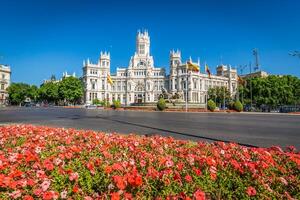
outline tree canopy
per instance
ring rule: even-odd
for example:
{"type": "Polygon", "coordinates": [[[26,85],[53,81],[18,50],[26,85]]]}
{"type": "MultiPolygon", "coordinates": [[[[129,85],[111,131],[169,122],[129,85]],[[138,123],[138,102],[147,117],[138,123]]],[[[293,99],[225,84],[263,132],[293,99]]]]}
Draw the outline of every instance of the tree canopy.
{"type": "Polygon", "coordinates": [[[228,102],[231,98],[231,96],[229,90],[224,86],[219,86],[221,87],[217,86],[219,87],[213,87],[209,88],[208,93],[209,99],[213,100],[217,105],[219,105],[223,104],[224,100],[225,97],[225,101],[228,102]]]}
{"type": "Polygon", "coordinates": [[[281,76],[271,75],[264,78],[254,77],[256,78],[250,78],[246,79],[245,84],[239,86],[239,91],[240,99],[246,104],[250,104],[251,98],[251,94],[250,89],[252,86],[252,102],[257,106],[265,105],[273,107],[283,105],[291,105],[300,104],[300,79],[296,77],[289,75],[281,76]]]}
{"type": "Polygon", "coordinates": [[[72,103],[74,104],[79,102],[83,95],[83,85],[81,81],[77,78],[70,76],[72,77],[69,77],[63,78],[61,82],[59,82],[59,86],[58,91],[60,99],[62,99],[70,103],[72,103]]]}
{"type": "Polygon", "coordinates": [[[62,81],[56,82],[57,81],[52,81],[42,84],[39,89],[37,86],[23,83],[13,83],[9,86],[7,90],[9,95],[9,99],[11,104],[16,105],[23,103],[28,96],[32,101],[39,101],[58,104],[59,102],[70,103],[74,104],[79,103],[83,95],[83,86],[81,80],[75,77],[67,77],[62,79],[62,81]]]}
{"type": "Polygon", "coordinates": [[[9,96],[8,100],[9,98],[10,103],[14,105],[18,105],[24,103],[25,99],[28,98],[33,99],[31,100],[36,100],[38,96],[38,91],[37,93],[38,88],[34,85],[31,86],[31,85],[24,83],[12,83],[7,89],[9,96]]]}
{"type": "Polygon", "coordinates": [[[41,86],[39,90],[39,99],[44,101],[57,103],[57,102],[59,99],[58,88],[59,90],[59,84],[55,82],[49,82],[42,85],[41,86]]]}

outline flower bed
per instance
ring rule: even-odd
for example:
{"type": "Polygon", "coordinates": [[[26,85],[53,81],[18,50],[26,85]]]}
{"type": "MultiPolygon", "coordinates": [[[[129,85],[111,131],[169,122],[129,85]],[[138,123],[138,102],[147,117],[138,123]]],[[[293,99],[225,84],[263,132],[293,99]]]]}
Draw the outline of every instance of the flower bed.
{"type": "Polygon", "coordinates": [[[300,199],[300,156],[293,147],[283,151],[278,147],[266,148],[249,148],[240,146],[236,144],[192,142],[157,136],[149,137],[130,135],[107,134],[99,132],[25,125],[0,127],[0,199],[68,199],[133,199],[246,199],[300,199]]]}

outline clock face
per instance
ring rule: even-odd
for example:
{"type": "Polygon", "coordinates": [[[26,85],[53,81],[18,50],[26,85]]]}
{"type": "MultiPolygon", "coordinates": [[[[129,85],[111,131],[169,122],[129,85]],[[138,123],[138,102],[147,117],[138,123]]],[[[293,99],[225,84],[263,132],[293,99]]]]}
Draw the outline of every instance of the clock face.
{"type": "Polygon", "coordinates": [[[147,64],[143,61],[141,61],[138,63],[138,67],[145,67],[146,65],[147,64]]]}

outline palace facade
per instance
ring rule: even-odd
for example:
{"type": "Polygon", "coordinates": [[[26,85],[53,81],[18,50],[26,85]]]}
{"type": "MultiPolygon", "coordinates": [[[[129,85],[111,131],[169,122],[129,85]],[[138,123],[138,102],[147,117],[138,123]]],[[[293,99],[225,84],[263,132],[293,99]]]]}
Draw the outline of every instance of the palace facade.
{"type": "Polygon", "coordinates": [[[217,67],[217,75],[211,75],[210,77],[204,72],[187,71],[187,65],[182,60],[180,51],[170,51],[170,74],[166,74],[165,68],[161,67],[155,67],[153,58],[150,53],[150,38],[147,31],[137,33],[136,40],[136,50],[134,54],[130,59],[128,67],[117,68],[116,74],[111,74],[110,69],[111,65],[110,52],[101,52],[100,57],[97,63],[93,63],[88,59],[83,62],[83,75],[82,79],[84,83],[85,92],[83,101],[87,104],[91,104],[94,99],[114,101],[112,100],[120,100],[123,105],[131,105],[137,103],[156,103],[164,87],[168,92],[174,94],[180,92],[185,100],[186,86],[188,90],[187,95],[188,102],[196,104],[206,104],[207,98],[207,92],[210,87],[223,86],[228,88],[233,97],[237,89],[237,71],[229,66],[221,65],[217,67]],[[108,83],[110,79],[114,83],[108,83]]]}
{"type": "Polygon", "coordinates": [[[6,65],[4,65],[0,64],[0,104],[6,104],[8,99],[8,93],[6,89],[7,89],[10,84],[10,80],[11,72],[10,66],[6,65]]]}

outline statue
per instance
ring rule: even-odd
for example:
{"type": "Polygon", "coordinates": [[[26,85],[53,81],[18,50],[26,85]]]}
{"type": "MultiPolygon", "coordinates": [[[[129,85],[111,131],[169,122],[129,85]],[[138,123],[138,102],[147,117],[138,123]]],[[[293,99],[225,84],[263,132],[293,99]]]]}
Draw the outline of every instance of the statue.
{"type": "Polygon", "coordinates": [[[183,92],[177,92],[173,95],[167,91],[164,87],[161,88],[162,92],[159,96],[159,98],[162,98],[166,100],[167,102],[172,103],[175,107],[175,102],[177,102],[183,100],[183,92]]]}

